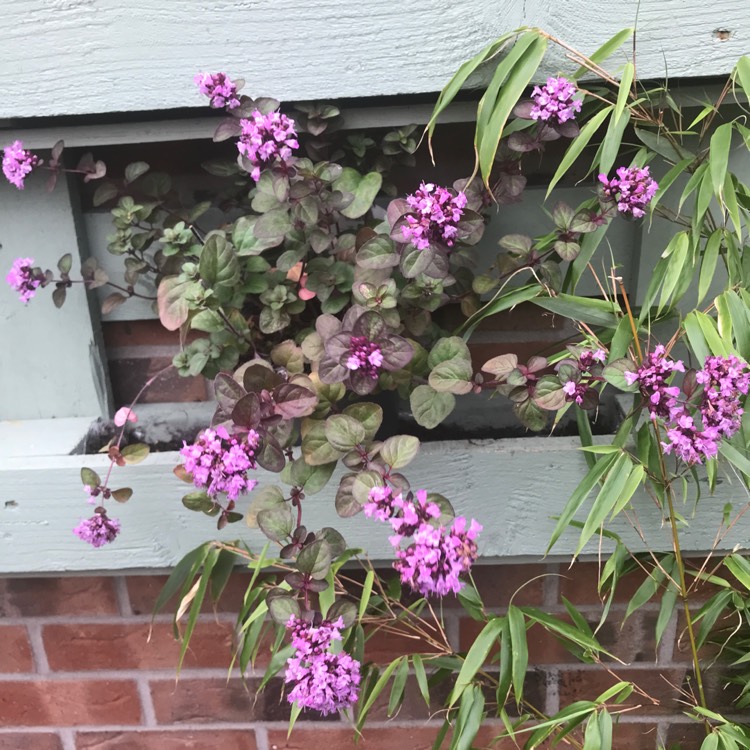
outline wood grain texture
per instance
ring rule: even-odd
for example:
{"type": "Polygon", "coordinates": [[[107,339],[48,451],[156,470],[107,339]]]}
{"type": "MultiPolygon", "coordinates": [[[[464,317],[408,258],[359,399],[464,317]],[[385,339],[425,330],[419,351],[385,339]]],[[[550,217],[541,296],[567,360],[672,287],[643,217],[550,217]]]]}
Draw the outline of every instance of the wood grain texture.
{"type": "MultiPolygon", "coordinates": [[[[179,500],[189,487],[175,478],[170,470],[180,460],[176,452],[151,455],[143,464],[114,470],[112,486],[131,486],[135,496],[125,505],[112,504],[111,514],[121,520],[123,532],[115,543],[99,550],[91,549],[72,534],[71,527],[90,512],[78,475],[83,464],[104,471],[108,462],[104,456],[69,456],[4,460],[0,473],[0,573],[159,568],[171,566],[188,551],[208,539],[242,539],[258,550],[263,543],[261,534],[241,522],[217,533],[210,518],[186,510],[179,500]]],[[[497,441],[463,441],[428,443],[405,472],[415,488],[425,487],[448,496],[459,513],[477,518],[484,526],[479,550],[483,558],[539,559],[543,555],[557,516],[585,472],[585,463],[576,438],[528,438],[497,441]]],[[[372,559],[386,560],[391,557],[387,528],[360,515],[351,519],[338,519],[333,506],[335,479],[324,491],[305,500],[305,524],[314,529],[335,524],[352,547],[365,547],[372,559]]],[[[700,551],[710,547],[726,502],[732,501],[738,510],[749,498],[735,478],[724,476],[715,497],[704,496],[700,509],[701,521],[687,526],[682,537],[685,550],[700,551]]],[[[640,494],[634,500],[639,522],[652,548],[667,550],[671,541],[660,512],[649,497],[640,494]]],[[[722,542],[722,549],[750,543],[750,518],[745,517],[722,542]]],[[[612,525],[630,545],[640,546],[634,533],[622,518],[612,525]]],[[[553,551],[568,556],[575,547],[576,534],[565,534],[553,551]]],[[[276,476],[260,471],[261,486],[275,483],[276,476]]],[[[692,497],[681,510],[690,522],[693,510],[692,497]]],[[[245,510],[249,500],[244,498],[239,510],[245,510]]],[[[595,554],[598,546],[591,544],[587,551],[595,554]]]]}
{"type": "MultiPolygon", "coordinates": [[[[614,4],[580,0],[561,4],[552,0],[466,0],[456,3],[387,0],[379,3],[352,3],[345,0],[311,0],[291,7],[276,0],[218,0],[209,4],[198,0],[135,0],[124,5],[117,0],[20,0],[5,7],[0,42],[0,71],[11,84],[0,101],[0,118],[160,110],[204,105],[191,80],[197,70],[225,70],[248,81],[247,92],[290,100],[322,99],[438,92],[461,63],[503,32],[525,25],[540,26],[585,52],[591,52],[620,29],[634,24],[638,12],[639,40],[638,64],[641,77],[693,77],[726,73],[748,48],[750,17],[745,0],[719,0],[710,4],[696,0],[651,0],[614,4]],[[721,41],[712,33],[718,28],[730,31],[727,41],[721,41]]],[[[553,54],[541,75],[572,67],[553,54]]]]}
{"type": "Polygon", "coordinates": [[[85,237],[79,233],[77,221],[77,199],[66,180],[60,180],[55,191],[50,194],[45,190],[43,180],[31,180],[22,193],[4,180],[0,180],[0,270],[3,281],[0,285],[0,335],[5,355],[0,372],[0,419],[26,419],[98,416],[108,410],[108,386],[97,333],[98,317],[80,286],[70,289],[65,305],[59,310],[52,304],[50,288],[41,290],[25,307],[3,279],[15,257],[32,257],[41,268],[53,270],[59,279],[56,262],[65,252],[73,255],[73,278],[80,278],[81,257],[87,255],[85,237]]]}

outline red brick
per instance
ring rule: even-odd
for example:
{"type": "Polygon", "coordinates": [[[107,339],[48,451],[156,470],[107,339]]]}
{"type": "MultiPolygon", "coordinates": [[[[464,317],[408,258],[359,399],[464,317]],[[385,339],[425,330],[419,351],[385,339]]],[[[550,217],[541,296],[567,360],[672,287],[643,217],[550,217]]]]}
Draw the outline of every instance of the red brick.
{"type": "Polygon", "coordinates": [[[206,750],[210,748],[227,748],[227,750],[256,750],[256,744],[253,730],[229,730],[212,729],[201,731],[147,731],[125,732],[79,732],[76,737],[76,750],[206,750]]]}
{"type": "Polygon", "coordinates": [[[683,750],[699,750],[706,737],[704,726],[698,722],[690,723],[674,723],[669,726],[667,733],[667,741],[666,746],[670,748],[676,746],[683,750]]]}
{"type": "MultiPolygon", "coordinates": [[[[52,670],[65,671],[79,671],[103,669],[176,669],[178,664],[180,645],[174,638],[171,623],[155,623],[152,628],[147,624],[90,624],[50,625],[43,628],[43,638],[49,664],[52,670]]],[[[190,646],[183,663],[183,667],[228,667],[231,660],[233,636],[233,625],[208,618],[198,624],[190,640],[190,646]]]]}
{"type": "Polygon", "coordinates": [[[50,578],[6,578],[0,580],[0,616],[11,617],[66,615],[94,615],[117,614],[118,610],[112,579],[107,577],[71,577],[50,578]]]}
{"type": "Polygon", "coordinates": [[[131,681],[99,680],[39,680],[34,682],[18,681],[0,681],[0,726],[61,726],[119,724],[126,725],[139,723],[141,716],[140,704],[135,683],[131,681]]]}
{"type": "MultiPolygon", "coordinates": [[[[594,562],[579,562],[570,567],[561,566],[560,589],[560,595],[571,601],[575,605],[599,603],[607,599],[607,594],[602,598],[597,590],[599,574],[599,565],[594,562]]],[[[624,603],[629,601],[643,581],[646,574],[639,569],[626,575],[617,582],[614,602],[624,603]]],[[[660,599],[657,594],[653,601],[658,602],[660,599]]]]}
{"type": "Polygon", "coordinates": [[[300,725],[296,726],[291,736],[288,740],[286,730],[269,730],[268,742],[270,750],[360,750],[393,750],[397,747],[412,750],[431,750],[441,724],[437,723],[434,728],[421,726],[412,728],[397,727],[389,728],[381,728],[365,727],[362,738],[357,741],[353,728],[331,728],[318,725],[311,727],[300,725]]]}
{"type": "Polygon", "coordinates": [[[513,603],[520,606],[539,606],[542,602],[544,580],[543,576],[549,571],[546,565],[524,563],[520,564],[488,565],[475,565],[471,572],[481,598],[486,608],[507,607],[512,598],[513,603]]]}
{"type": "MultiPolygon", "coordinates": [[[[127,578],[127,586],[131,607],[134,614],[139,615],[150,615],[154,613],[154,606],[167,580],[167,576],[157,575],[132,575],[127,578]]],[[[249,576],[244,570],[236,570],[232,574],[223,593],[216,606],[218,612],[237,613],[241,607],[249,580],[249,576]]],[[[174,596],[165,606],[161,613],[174,614],[177,604],[174,596]]],[[[205,603],[205,610],[210,612],[212,604],[205,603]]]]}
{"type": "Polygon", "coordinates": [[[290,713],[289,703],[281,694],[279,680],[273,681],[260,693],[255,692],[256,683],[252,681],[244,683],[238,679],[227,680],[223,678],[209,679],[181,678],[177,680],[151,681],[151,692],[157,721],[164,724],[234,722],[247,722],[261,719],[286,721],[290,713]]]}
{"type": "Polygon", "coordinates": [[[20,673],[34,671],[33,658],[26,628],[22,626],[0,626],[0,672],[11,673],[20,673]]]}
{"type": "MultiPolygon", "coordinates": [[[[179,348],[181,334],[177,331],[169,331],[163,327],[158,319],[150,320],[118,321],[103,322],[102,326],[105,345],[107,349],[128,346],[159,346],[174,345],[179,348]]],[[[189,331],[186,341],[189,342],[206,335],[196,331],[189,331]]]]}
{"type": "MultiPolygon", "coordinates": [[[[133,401],[147,380],[171,363],[171,357],[147,357],[143,358],[133,358],[113,359],[109,361],[109,367],[114,401],[118,404],[128,404],[133,401]]],[[[157,379],[140,397],[140,403],[191,402],[207,401],[207,380],[201,376],[191,377],[183,377],[173,368],[157,379]]]]}
{"type": "Polygon", "coordinates": [[[24,733],[12,732],[10,733],[0,733],[0,750],[63,750],[63,745],[58,735],[49,733],[42,733],[38,732],[30,733],[24,733]]]}
{"type": "Polygon", "coordinates": [[[631,682],[647,693],[648,698],[634,691],[623,705],[631,707],[639,704],[636,715],[641,716],[679,714],[685,707],[679,702],[685,698],[679,690],[684,684],[686,672],[681,668],[657,669],[618,668],[614,670],[616,677],[609,673],[603,668],[595,668],[587,670],[577,670],[572,668],[560,670],[559,683],[560,705],[566,705],[578,700],[593,700],[607,689],[620,680],[631,682]]]}
{"type": "Polygon", "coordinates": [[[395,633],[381,629],[373,633],[365,643],[365,660],[381,664],[390,662],[399,656],[415,653],[437,653],[436,647],[428,641],[417,637],[412,637],[408,634],[395,633]]]}

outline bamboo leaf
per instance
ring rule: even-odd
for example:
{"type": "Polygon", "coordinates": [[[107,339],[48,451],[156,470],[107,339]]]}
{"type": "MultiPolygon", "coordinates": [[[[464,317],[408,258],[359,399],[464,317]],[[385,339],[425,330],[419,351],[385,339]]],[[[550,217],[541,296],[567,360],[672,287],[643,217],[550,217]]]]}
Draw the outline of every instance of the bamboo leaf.
{"type": "Polygon", "coordinates": [[[538,297],[533,299],[534,304],[555,313],[574,320],[609,328],[616,328],[620,319],[615,315],[615,311],[620,312],[620,308],[608,301],[582,297],[561,293],[554,297],[538,297]]]}
{"type": "Polygon", "coordinates": [[[390,695],[387,714],[390,718],[394,715],[403,701],[404,691],[409,670],[408,658],[404,658],[396,671],[393,682],[390,695]]]}
{"type": "MultiPolygon", "coordinates": [[[[627,41],[634,35],[634,28],[627,28],[618,32],[600,47],[595,52],[589,56],[589,60],[594,64],[599,65],[610,57],[627,41]]],[[[573,74],[573,78],[576,79],[588,72],[589,68],[583,65],[573,74]]]]}
{"type": "Polygon", "coordinates": [[[613,454],[599,459],[595,466],[590,470],[578,486],[564,508],[559,518],[547,548],[548,554],[563,532],[568,526],[592,490],[603,476],[616,462],[617,456],[613,454]]]}
{"type": "Polygon", "coordinates": [[[458,675],[448,703],[449,708],[455,704],[472,681],[485,662],[492,647],[496,642],[502,630],[505,618],[493,617],[488,622],[476,638],[466,655],[458,675]]]}
{"type": "Polygon", "coordinates": [[[715,271],[721,245],[723,234],[722,229],[717,229],[711,234],[706,243],[704,249],[699,278],[698,299],[696,304],[700,305],[707,293],[714,276],[715,271]]]}
{"type": "Polygon", "coordinates": [[[470,75],[474,72],[484,63],[499,53],[509,40],[516,36],[517,32],[509,32],[489,44],[471,59],[463,63],[442,91],[439,96],[427,127],[430,139],[433,133],[439,116],[454,99],[470,75]]]}
{"type": "Polygon", "coordinates": [[[733,124],[731,122],[720,125],[714,132],[710,141],[710,170],[714,194],[720,199],[724,187],[727,171],[732,138],[733,124]]]}
{"type": "Polygon", "coordinates": [[[618,120],[624,112],[631,90],[635,73],[635,68],[633,62],[627,62],[624,67],[619,86],[618,94],[613,115],[613,120],[618,120]]]}
{"type": "Polygon", "coordinates": [[[557,170],[549,184],[545,199],[548,197],[555,186],[562,178],[577,159],[596,133],[604,121],[611,113],[614,105],[608,105],[593,116],[583,127],[578,135],[572,141],[559,165],[557,170]]]}
{"type": "Polygon", "coordinates": [[[418,653],[411,656],[414,669],[415,678],[421,694],[428,708],[430,705],[430,697],[429,686],[422,658],[418,653]]]}
{"type": "Polygon", "coordinates": [[[510,637],[511,659],[511,678],[516,704],[520,706],[523,699],[523,689],[528,663],[528,649],[524,614],[518,607],[512,605],[508,607],[507,617],[510,637]]]}
{"type": "MultiPolygon", "coordinates": [[[[538,68],[546,51],[547,39],[539,36],[534,32],[528,32],[519,43],[528,36],[532,37],[528,49],[522,52],[515,61],[511,61],[512,51],[501,65],[509,61],[509,71],[507,79],[501,88],[499,97],[492,104],[491,114],[485,125],[480,130],[480,123],[478,119],[475,143],[480,171],[486,184],[488,184],[495,157],[504,128],[509,116],[538,68]]],[[[482,114],[487,105],[480,102],[480,110],[482,114]]]]}

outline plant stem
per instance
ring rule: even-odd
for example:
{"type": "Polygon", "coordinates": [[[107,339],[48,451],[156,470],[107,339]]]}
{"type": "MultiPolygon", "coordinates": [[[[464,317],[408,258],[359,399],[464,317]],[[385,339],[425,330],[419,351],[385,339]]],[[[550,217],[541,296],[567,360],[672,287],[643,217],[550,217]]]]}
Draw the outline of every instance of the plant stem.
{"type": "MultiPolygon", "coordinates": [[[[679,593],[683,606],[690,645],[692,662],[697,686],[700,705],[704,708],[708,708],[706,699],[693,623],[689,603],[688,588],[686,583],[685,568],[679,537],[671,484],[666,481],[667,474],[659,427],[656,423],[653,423],[660,466],[666,494],[672,538],[673,549],[679,575],[679,593]]],[[[704,722],[707,735],[711,733],[712,729],[709,721],[705,718],[704,722]]]]}

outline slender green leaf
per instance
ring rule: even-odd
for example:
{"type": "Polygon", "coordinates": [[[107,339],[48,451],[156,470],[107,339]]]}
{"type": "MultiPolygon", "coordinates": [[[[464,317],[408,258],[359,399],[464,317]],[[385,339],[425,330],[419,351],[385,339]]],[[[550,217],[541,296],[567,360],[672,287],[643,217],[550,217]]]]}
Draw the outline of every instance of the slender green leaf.
{"type": "Polygon", "coordinates": [[[518,607],[511,605],[508,609],[507,616],[510,638],[512,683],[516,704],[520,705],[523,699],[523,687],[526,676],[526,672],[528,665],[528,647],[527,643],[525,619],[522,612],[518,607]]]}
{"type": "Polygon", "coordinates": [[[493,617],[487,623],[472,644],[464,659],[448,703],[448,707],[453,707],[468,686],[472,682],[480,668],[483,666],[492,647],[496,643],[501,632],[505,618],[493,617]]]}
{"type": "Polygon", "coordinates": [[[585,124],[576,138],[573,139],[550,182],[544,199],[549,196],[555,186],[567,172],[591,140],[605,120],[611,113],[614,105],[609,105],[597,113],[585,124]]]}
{"type": "Polygon", "coordinates": [[[578,486],[564,508],[559,518],[547,548],[548,553],[568,526],[594,487],[608,470],[613,466],[617,459],[616,454],[602,457],[587,474],[578,486]]]}
{"type": "MultiPolygon", "coordinates": [[[[507,79],[501,89],[497,101],[493,102],[490,116],[485,126],[481,130],[478,120],[476,146],[480,171],[485,182],[488,182],[504,127],[512,111],[540,65],[546,51],[547,39],[539,36],[534,32],[528,32],[532,37],[529,48],[520,55],[516,61],[511,62],[507,79]]],[[[501,65],[512,59],[512,51],[501,65]]],[[[480,101],[480,112],[484,110],[480,101]]]]}
{"type": "Polygon", "coordinates": [[[420,654],[413,654],[411,658],[414,669],[415,678],[421,694],[428,708],[430,705],[430,694],[428,681],[422,658],[420,654]]]}
{"type": "Polygon", "coordinates": [[[713,280],[723,236],[723,231],[717,228],[710,236],[706,242],[703,254],[699,278],[698,297],[697,304],[699,305],[705,297],[713,280]]]}
{"type": "MultiPolygon", "coordinates": [[[[596,65],[599,65],[610,57],[627,41],[634,35],[634,28],[625,28],[617,33],[601,46],[592,54],[587,58],[596,65]]],[[[583,65],[573,74],[573,78],[576,79],[588,72],[589,68],[583,65]]]]}
{"type": "Polygon", "coordinates": [[[724,188],[729,159],[733,128],[733,124],[731,122],[720,125],[714,132],[710,141],[710,170],[714,193],[719,199],[724,188]]]}

